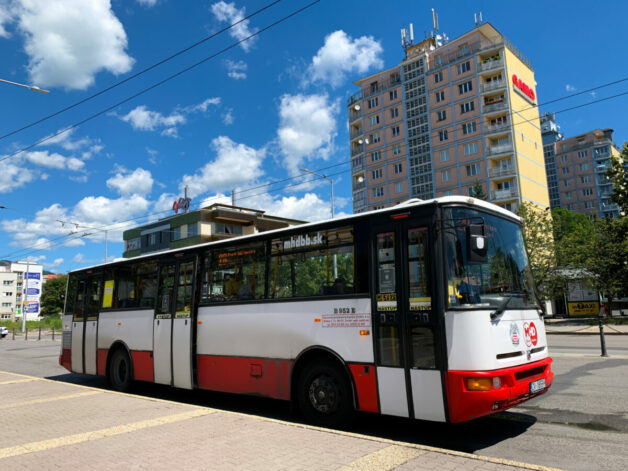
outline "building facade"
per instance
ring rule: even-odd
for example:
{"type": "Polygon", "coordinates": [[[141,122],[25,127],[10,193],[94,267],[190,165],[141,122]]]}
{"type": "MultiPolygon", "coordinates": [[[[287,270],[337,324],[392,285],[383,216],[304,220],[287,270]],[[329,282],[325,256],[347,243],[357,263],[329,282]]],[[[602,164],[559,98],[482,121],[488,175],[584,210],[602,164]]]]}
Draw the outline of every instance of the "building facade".
{"type": "Polygon", "coordinates": [[[394,205],[413,197],[424,199],[456,194],[482,196],[488,200],[513,211],[525,200],[544,208],[549,207],[549,200],[534,76],[531,64],[514,46],[489,23],[483,23],[464,35],[447,42],[437,35],[405,48],[405,58],[399,65],[356,81],[361,91],[348,100],[352,181],[353,211],[358,212],[394,205]]]}
{"type": "Polygon", "coordinates": [[[212,241],[236,237],[301,224],[305,221],[290,219],[267,215],[264,211],[222,204],[214,204],[208,207],[182,214],[177,214],[160,220],[156,222],[125,231],[123,235],[125,246],[123,257],[128,258],[155,252],[170,250],[212,241]]]}
{"type": "Polygon", "coordinates": [[[11,262],[3,261],[0,267],[0,320],[6,320],[15,321],[22,318],[23,310],[26,311],[26,320],[37,320],[40,314],[40,299],[42,290],[43,272],[43,266],[39,264],[23,262],[11,262]]]}

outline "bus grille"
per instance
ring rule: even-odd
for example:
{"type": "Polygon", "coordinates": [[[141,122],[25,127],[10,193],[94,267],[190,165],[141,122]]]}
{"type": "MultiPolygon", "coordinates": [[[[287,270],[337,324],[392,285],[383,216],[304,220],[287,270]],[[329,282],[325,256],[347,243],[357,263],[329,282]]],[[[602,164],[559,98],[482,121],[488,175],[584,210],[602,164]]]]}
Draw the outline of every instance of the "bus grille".
{"type": "Polygon", "coordinates": [[[546,367],[545,365],[537,367],[531,369],[520,371],[515,373],[515,378],[519,381],[520,381],[527,378],[539,375],[542,375],[546,367]]]}

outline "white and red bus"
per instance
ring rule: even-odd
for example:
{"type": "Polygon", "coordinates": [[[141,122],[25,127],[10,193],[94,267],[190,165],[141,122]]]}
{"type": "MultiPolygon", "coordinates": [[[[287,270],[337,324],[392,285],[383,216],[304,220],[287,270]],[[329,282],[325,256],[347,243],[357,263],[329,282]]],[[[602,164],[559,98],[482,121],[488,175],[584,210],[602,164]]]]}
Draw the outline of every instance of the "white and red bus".
{"type": "Polygon", "coordinates": [[[330,426],[347,420],[356,410],[435,421],[459,422],[501,411],[548,391],[553,379],[542,314],[534,290],[518,217],[492,204],[466,197],[446,197],[426,201],[412,200],[396,207],[127,259],[71,272],[68,283],[60,364],[72,372],[106,376],[113,389],[127,390],[136,379],[183,388],[256,395],[292,401],[309,421],[330,426]]]}

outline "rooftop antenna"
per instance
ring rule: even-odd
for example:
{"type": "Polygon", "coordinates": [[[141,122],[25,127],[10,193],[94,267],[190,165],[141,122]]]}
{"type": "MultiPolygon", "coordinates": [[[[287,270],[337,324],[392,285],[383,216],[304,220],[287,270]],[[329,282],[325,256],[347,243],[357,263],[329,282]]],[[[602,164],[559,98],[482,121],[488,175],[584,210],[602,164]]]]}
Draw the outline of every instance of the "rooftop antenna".
{"type": "Polygon", "coordinates": [[[438,16],[434,8],[432,8],[433,26],[434,31],[437,32],[439,28],[438,25],[438,16]]]}
{"type": "Polygon", "coordinates": [[[404,28],[401,29],[401,40],[402,46],[405,50],[406,49],[413,44],[414,38],[413,30],[413,26],[411,23],[409,26],[409,32],[404,28]]]}
{"type": "Polygon", "coordinates": [[[483,23],[482,14],[482,12],[478,12],[480,13],[474,13],[474,19],[475,25],[476,27],[483,23]]]}

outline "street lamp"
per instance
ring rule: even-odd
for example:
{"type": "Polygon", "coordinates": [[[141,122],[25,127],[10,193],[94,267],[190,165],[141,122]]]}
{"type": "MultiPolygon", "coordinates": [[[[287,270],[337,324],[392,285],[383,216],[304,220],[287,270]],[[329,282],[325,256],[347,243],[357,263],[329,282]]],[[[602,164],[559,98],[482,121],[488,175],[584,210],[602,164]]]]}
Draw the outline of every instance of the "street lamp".
{"type": "Polygon", "coordinates": [[[330,177],[324,174],[319,174],[317,173],[304,168],[300,168],[300,171],[306,173],[312,174],[321,178],[329,180],[331,185],[331,217],[333,220],[334,216],[334,201],[333,182],[333,178],[330,177]]]}
{"type": "Polygon", "coordinates": [[[9,84],[29,89],[30,90],[46,94],[47,94],[51,93],[47,90],[45,90],[33,85],[33,86],[23,84],[10,81],[2,79],[0,79],[0,82],[9,84]]]}

